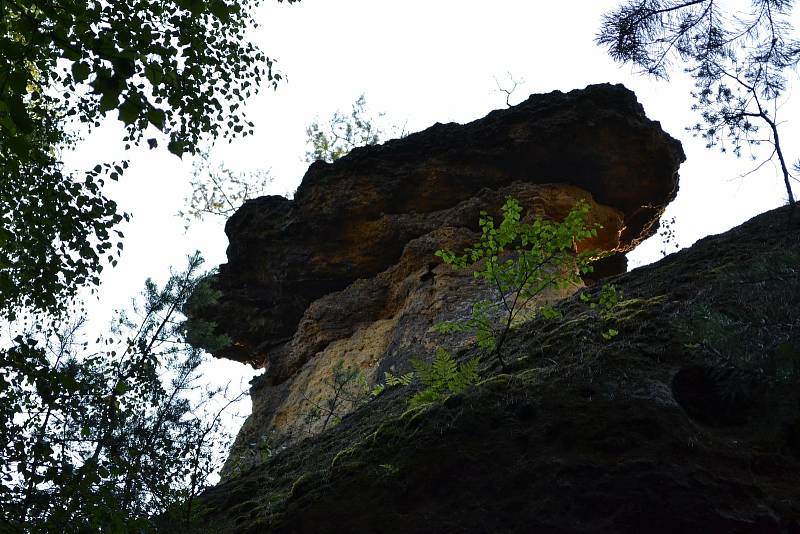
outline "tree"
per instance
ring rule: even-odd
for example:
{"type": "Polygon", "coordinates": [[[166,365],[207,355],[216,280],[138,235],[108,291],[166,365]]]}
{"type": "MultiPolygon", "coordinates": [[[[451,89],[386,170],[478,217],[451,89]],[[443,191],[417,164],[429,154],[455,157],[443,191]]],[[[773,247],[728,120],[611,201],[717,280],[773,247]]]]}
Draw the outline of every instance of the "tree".
{"type": "MultiPolygon", "coordinates": [[[[647,74],[667,79],[672,58],[678,58],[689,63],[685,70],[694,78],[696,89],[692,94],[695,101],[693,108],[700,113],[702,121],[687,129],[704,138],[709,148],[718,146],[725,152],[730,148],[739,157],[743,146],[753,146],[766,141],[773,149],[766,161],[777,157],[789,203],[795,204],[791,181],[795,179],[786,160],[785,147],[781,143],[778,117],[779,100],[787,88],[787,71],[800,62],[800,43],[795,37],[790,18],[793,6],[792,0],[749,0],[749,9],[740,12],[718,0],[627,0],[623,5],[605,15],[597,40],[616,61],[633,63],[647,74]],[[758,122],[767,127],[766,136],[760,136],[758,122]]],[[[794,170],[800,174],[800,159],[794,170]]]]}
{"type": "Polygon", "coordinates": [[[209,215],[228,219],[245,201],[266,194],[268,183],[272,181],[269,170],[259,170],[245,173],[233,171],[223,164],[212,165],[209,151],[201,150],[197,155],[193,168],[193,173],[190,185],[192,189],[190,196],[186,198],[186,209],[178,214],[184,218],[187,228],[192,220],[201,219],[209,215]]]}
{"type": "Polygon", "coordinates": [[[242,114],[241,104],[265,80],[274,86],[282,77],[272,70],[273,62],[246,39],[246,32],[255,25],[252,13],[260,0],[229,2],[222,0],[136,0],[109,3],[98,0],[31,1],[1,0],[0,5],[0,314],[13,318],[19,306],[50,312],[64,312],[68,298],[80,285],[96,283],[104,262],[115,262],[111,252],[121,235],[113,227],[125,217],[102,192],[103,179],[118,179],[128,163],[100,163],[82,177],[65,173],[58,153],[78,141],[74,126],[95,127],[113,111],[125,127],[124,142],[127,148],[154,133],[147,143],[155,148],[159,134],[168,138],[167,148],[176,155],[195,151],[201,139],[250,134],[253,125],[242,114]]]}
{"type": "MultiPolygon", "coordinates": [[[[173,274],[162,289],[147,281],[141,305],[118,317],[111,334],[90,344],[82,340],[83,317],[50,333],[34,330],[22,334],[0,352],[0,532],[149,532],[154,515],[172,511],[184,533],[193,515],[192,500],[207,484],[208,475],[218,467],[225,442],[229,440],[221,426],[222,413],[240,396],[228,397],[223,389],[199,391],[196,382],[203,353],[186,344],[187,328],[180,312],[190,294],[203,292],[200,256],[191,257],[186,271],[173,274]]],[[[194,335],[209,335],[210,325],[191,325],[194,335]]],[[[204,341],[225,344],[225,338],[204,341]]]]}
{"type": "Polygon", "coordinates": [[[501,84],[497,77],[493,77],[497,87],[497,91],[505,95],[505,103],[507,107],[511,107],[512,105],[510,101],[514,93],[519,86],[525,84],[525,79],[515,79],[511,72],[507,72],[508,84],[501,84]]]}
{"type": "Polygon", "coordinates": [[[595,236],[597,232],[596,227],[587,226],[586,220],[590,207],[584,201],[578,202],[561,223],[537,218],[530,224],[521,221],[522,208],[516,200],[509,197],[502,208],[503,220],[496,228],[493,218],[484,212],[480,219],[481,236],[478,242],[459,255],[448,249],[439,250],[436,254],[446,264],[462,269],[474,266],[473,275],[486,281],[498,297],[494,300],[484,300],[473,304],[470,318],[464,320],[439,324],[436,329],[442,333],[459,332],[475,332],[479,347],[487,354],[495,357],[504,370],[507,366],[502,350],[510,329],[522,320],[531,318],[538,312],[550,317],[556,312],[547,306],[537,306],[531,311],[529,304],[546,290],[552,288],[566,288],[580,283],[580,274],[591,272],[591,263],[599,254],[595,251],[575,252],[576,243],[595,236]]]}
{"type": "Polygon", "coordinates": [[[344,416],[367,402],[370,398],[371,391],[361,370],[358,366],[345,366],[344,360],[339,360],[334,366],[330,376],[321,381],[322,390],[311,393],[302,393],[305,410],[304,414],[303,423],[305,433],[312,435],[317,432],[322,433],[330,426],[338,425],[344,416]]]}
{"type": "MultiPolygon", "coordinates": [[[[186,200],[186,209],[180,212],[188,227],[192,221],[209,215],[228,218],[247,200],[265,194],[267,185],[272,179],[269,170],[262,170],[246,173],[233,171],[223,165],[211,165],[209,150],[199,150],[191,183],[192,191],[186,200]]],[[[346,155],[354,148],[379,143],[386,133],[377,125],[384,113],[373,116],[367,111],[365,95],[361,94],[352,105],[351,113],[347,115],[337,111],[324,125],[317,119],[313,120],[306,129],[307,136],[306,163],[312,163],[318,160],[332,162],[346,155]]],[[[394,125],[391,130],[401,136],[405,133],[394,125]]]]}
{"type": "MultiPolygon", "coordinates": [[[[306,129],[309,147],[306,152],[306,162],[311,163],[318,160],[332,162],[344,156],[357,147],[377,144],[383,137],[385,132],[376,125],[376,119],[367,113],[365,96],[361,94],[353,104],[349,116],[337,111],[325,125],[321,125],[316,118],[306,129]]],[[[379,113],[378,118],[382,117],[384,113],[379,113]]]]}

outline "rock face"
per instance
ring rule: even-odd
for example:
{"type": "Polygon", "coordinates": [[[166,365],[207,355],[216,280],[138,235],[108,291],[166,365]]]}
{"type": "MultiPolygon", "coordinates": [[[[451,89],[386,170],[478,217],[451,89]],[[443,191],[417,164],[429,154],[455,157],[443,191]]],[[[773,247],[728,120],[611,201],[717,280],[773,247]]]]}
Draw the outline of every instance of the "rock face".
{"type": "MultiPolygon", "coordinates": [[[[318,162],[310,167],[293,200],[272,196],[249,201],[227,222],[228,264],[222,265],[213,283],[222,295],[215,305],[193,311],[194,315],[216,323],[218,332],[232,337],[233,344],[215,355],[266,368],[252,388],[253,413],[243,427],[225,471],[229,475],[261,460],[258,450],[269,443],[291,441],[326,426],[318,421],[300,425],[312,405],[323,404],[332,387],[329,381],[339,363],[361,372],[361,379],[370,385],[386,371],[407,372],[410,357],[430,357],[438,345],[457,351],[472,342],[465,335],[445,337],[432,331],[433,324],[466,316],[472,303],[490,296],[486,287],[466,272],[458,273],[440,263],[433,253],[444,247],[458,250],[475,241],[480,211],[496,214],[508,195],[517,198],[530,216],[561,220],[579,199],[592,206],[589,222],[603,225],[596,238],[578,244],[578,249],[601,249],[617,254],[596,269],[604,275],[625,272],[624,253],[655,232],[661,212],[677,193],[678,168],[684,157],[680,144],[662,131],[658,123],[648,120],[632,92],[619,85],[595,85],[582,90],[531,96],[526,102],[465,125],[438,124],[422,132],[381,145],[357,149],[334,164],[318,162]]],[[[577,287],[544,294],[542,300],[555,300],[573,293],[577,287]]]]}
{"type": "MultiPolygon", "coordinates": [[[[434,532],[684,533],[800,533],[800,317],[800,214],[786,208],[763,214],[723,235],[709,237],[655,264],[609,279],[625,297],[602,317],[576,294],[558,303],[561,319],[536,318],[514,330],[506,343],[513,366],[502,375],[483,367],[482,382],[439,403],[408,411],[406,402],[414,387],[392,387],[326,431],[273,454],[267,461],[208,491],[201,500],[207,512],[205,523],[219,533],[434,532]],[[601,335],[611,327],[619,333],[609,339],[601,335]]],[[[596,302],[601,288],[596,285],[582,291],[596,302]]],[[[478,351],[469,344],[460,356],[467,359],[478,351]]],[[[329,302],[346,305],[349,297],[329,302]]]]}
{"type": "Polygon", "coordinates": [[[319,161],[309,168],[293,200],[272,196],[249,201],[227,222],[228,264],[221,266],[216,285],[223,295],[216,307],[203,313],[234,340],[232,348],[218,355],[262,366],[272,349],[291,338],[310,303],[327,294],[342,290],[359,278],[370,278],[396,264],[408,242],[443,226],[475,228],[480,209],[497,208],[498,191],[513,184],[526,189],[531,200],[559,194],[569,208],[574,200],[551,184],[573,185],[600,204],[617,211],[618,221],[607,219],[602,245],[623,253],[654,232],[660,211],[677,194],[677,170],[684,157],[680,144],[662,131],[658,123],[648,120],[632,92],[621,86],[599,85],[571,92],[534,95],[518,106],[490,113],[487,117],[466,125],[438,124],[424,131],[385,144],[357,149],[332,165],[319,161]],[[546,184],[543,194],[533,186],[546,184]]]}

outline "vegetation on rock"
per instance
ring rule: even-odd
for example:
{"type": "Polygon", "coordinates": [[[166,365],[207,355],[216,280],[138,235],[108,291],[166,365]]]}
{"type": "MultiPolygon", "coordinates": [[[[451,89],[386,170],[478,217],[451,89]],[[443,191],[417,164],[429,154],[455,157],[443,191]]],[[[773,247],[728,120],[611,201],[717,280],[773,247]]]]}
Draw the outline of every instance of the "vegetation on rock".
{"type": "Polygon", "coordinates": [[[323,387],[327,390],[318,401],[304,394],[304,401],[307,407],[303,421],[306,433],[310,433],[310,428],[320,422],[319,432],[324,432],[329,425],[334,426],[340,422],[343,416],[364,404],[371,397],[371,388],[368,386],[361,370],[355,367],[346,367],[344,361],[340,360],[336,363],[329,378],[323,382],[323,387]]]}
{"type": "Polygon", "coordinates": [[[307,162],[323,161],[331,163],[346,155],[355,148],[364,146],[375,145],[383,139],[385,133],[377,123],[384,113],[379,113],[377,117],[370,116],[366,108],[366,98],[362,93],[352,105],[349,116],[337,111],[325,124],[320,124],[318,119],[313,120],[306,129],[307,141],[308,146],[305,157],[307,162]]]}
{"type": "Polygon", "coordinates": [[[258,170],[250,172],[238,172],[234,171],[223,164],[213,164],[208,150],[200,150],[196,156],[193,166],[192,177],[190,181],[191,192],[185,200],[185,207],[179,213],[187,228],[195,221],[210,216],[227,219],[246,201],[266,194],[268,184],[273,180],[269,170],[258,170]]]}
{"type": "Polygon", "coordinates": [[[455,361],[448,351],[439,346],[432,361],[428,362],[417,359],[412,360],[416,375],[424,388],[409,398],[409,406],[413,408],[441,400],[447,395],[458,394],[477,382],[479,378],[478,370],[479,360],[476,356],[460,364],[455,361]]]}
{"type": "MultiPolygon", "coordinates": [[[[510,331],[505,346],[522,357],[505,373],[495,374],[445,401],[407,409],[411,390],[390,388],[328,431],[285,449],[261,466],[206,492],[202,499],[208,513],[207,521],[224,533],[244,530],[278,532],[371,532],[379,522],[387,532],[442,531],[678,532],[791,531],[800,515],[797,477],[800,473],[800,374],[782,362],[799,361],[791,333],[798,328],[796,270],[799,235],[786,207],[763,215],[728,233],[702,240],[690,248],[557,303],[554,318],[538,316],[510,331]],[[620,335],[604,340],[606,321],[613,321],[620,335]],[[712,323],[697,320],[706,308],[715,310],[712,323]]],[[[473,344],[460,357],[467,359],[481,355],[481,348],[473,344]]]]}
{"type": "Polygon", "coordinates": [[[581,283],[580,275],[592,271],[591,262],[600,255],[595,251],[575,251],[577,243],[597,235],[597,228],[587,226],[586,220],[590,207],[584,202],[579,202],[561,222],[547,220],[537,217],[530,223],[521,222],[522,209],[518,201],[509,197],[502,208],[503,220],[497,228],[492,217],[483,212],[480,219],[481,236],[478,242],[459,255],[445,248],[436,253],[444,263],[462,269],[474,266],[473,276],[485,280],[493,289],[497,296],[497,301],[481,301],[473,304],[469,319],[439,324],[436,328],[441,332],[471,331],[475,333],[478,345],[486,354],[496,358],[503,369],[507,366],[502,350],[510,329],[521,321],[530,319],[538,313],[552,317],[555,313],[552,307],[537,304],[533,301],[549,289],[577,286],[581,283]]]}
{"type": "MultiPolygon", "coordinates": [[[[268,168],[247,172],[236,172],[224,165],[212,163],[209,149],[199,151],[193,170],[190,195],[185,199],[186,207],[178,213],[184,218],[187,227],[195,220],[210,216],[228,218],[246,201],[266,194],[267,184],[273,180],[268,168]]],[[[385,114],[371,115],[366,108],[366,97],[362,94],[353,104],[350,116],[337,111],[325,124],[316,119],[306,128],[307,139],[306,162],[311,163],[318,160],[332,162],[342,157],[357,147],[373,145],[383,140],[385,133],[377,123],[385,114]]]]}
{"type": "MultiPolygon", "coordinates": [[[[229,219],[225,228],[230,240],[227,266],[213,281],[222,294],[218,305],[196,312],[219,327],[234,343],[216,356],[257,364],[264,361],[257,348],[275,347],[293,336],[304,313],[313,302],[360,279],[370,279],[391,267],[407,245],[441,227],[472,228],[480,210],[500,205],[506,195],[557,202],[556,195],[570,204],[557,207],[559,214],[581,198],[605,199],[592,210],[604,227],[594,242],[598,249],[615,249],[619,256],[656,231],[655,221],[677,190],[677,170],[684,157],[680,144],[647,118],[633,93],[621,86],[604,84],[564,93],[558,91],[533,96],[513,108],[494,111],[489,116],[463,125],[437,125],[376,148],[357,150],[331,164],[311,165],[292,201],[271,195],[248,202],[229,219]],[[481,172],[464,172],[466,160],[481,172]],[[607,163],[610,159],[619,163],[611,174],[607,163]],[[593,131],[586,128],[587,122],[597,126],[593,131]],[[643,175],[652,179],[636,182],[643,175]]],[[[284,356],[277,356],[270,373],[289,373],[284,356]]],[[[606,264],[605,275],[624,272],[623,261],[606,264]]]]}

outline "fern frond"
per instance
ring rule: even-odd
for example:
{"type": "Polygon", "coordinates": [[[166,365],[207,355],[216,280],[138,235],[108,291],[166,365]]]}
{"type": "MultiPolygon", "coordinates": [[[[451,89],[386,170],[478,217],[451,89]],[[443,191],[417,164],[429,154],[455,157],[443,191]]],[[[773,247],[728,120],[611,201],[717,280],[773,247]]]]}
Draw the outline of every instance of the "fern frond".
{"type": "Polygon", "coordinates": [[[414,368],[417,375],[423,385],[429,387],[435,382],[432,363],[430,364],[420,359],[411,359],[411,363],[414,368]]]}
{"type": "Polygon", "coordinates": [[[474,357],[459,366],[448,388],[454,394],[459,393],[471,385],[475,384],[479,378],[478,370],[479,358],[474,357]]]}
{"type": "Polygon", "coordinates": [[[391,374],[388,371],[385,375],[385,381],[386,385],[391,386],[409,386],[413,380],[415,374],[414,372],[410,372],[403,375],[396,376],[391,374]]]}
{"type": "Polygon", "coordinates": [[[430,389],[426,389],[417,393],[409,399],[409,408],[415,408],[420,406],[437,402],[442,399],[444,395],[441,393],[430,389]]]}
{"type": "MultiPolygon", "coordinates": [[[[437,400],[449,393],[455,394],[459,393],[471,385],[475,384],[479,380],[478,369],[479,358],[474,357],[459,366],[447,350],[439,346],[436,351],[436,355],[431,363],[427,363],[420,360],[412,360],[417,375],[426,389],[416,395],[425,394],[424,400],[436,396],[437,400]]],[[[416,396],[409,402],[420,402],[422,398],[415,400],[416,396]]],[[[434,402],[429,400],[425,402],[434,402]]]]}
{"type": "Polygon", "coordinates": [[[425,384],[439,391],[445,391],[450,389],[450,385],[457,373],[457,365],[450,353],[441,347],[437,347],[436,351],[436,355],[431,365],[432,369],[432,376],[433,380],[431,384],[425,384]]]}

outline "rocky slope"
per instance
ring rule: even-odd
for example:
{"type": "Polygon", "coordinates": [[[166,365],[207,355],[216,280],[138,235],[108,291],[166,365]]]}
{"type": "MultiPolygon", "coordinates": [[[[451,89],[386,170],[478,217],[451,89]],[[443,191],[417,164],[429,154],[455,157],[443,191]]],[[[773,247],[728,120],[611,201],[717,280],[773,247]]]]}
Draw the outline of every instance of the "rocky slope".
{"type": "MultiPolygon", "coordinates": [[[[763,214],[723,235],[709,237],[659,262],[607,280],[624,293],[624,298],[603,318],[576,295],[560,301],[561,319],[537,318],[514,329],[507,345],[513,368],[501,375],[484,365],[482,382],[439,403],[407,411],[406,401],[414,387],[392,387],[326,431],[281,451],[267,451],[263,463],[208,491],[202,500],[210,531],[226,533],[307,532],[360,532],[759,533],[800,532],[800,274],[800,214],[784,208],[763,214]],[[620,332],[609,340],[601,335],[610,327],[620,332]]],[[[461,359],[477,353],[468,343],[459,353],[461,359]]],[[[600,284],[582,291],[596,301],[600,284]]]]}
{"type": "MultiPolygon", "coordinates": [[[[266,370],[252,385],[253,413],[242,429],[225,470],[225,477],[261,461],[264,449],[294,442],[327,426],[329,418],[313,417],[314,406],[324,405],[338,368],[355,369],[369,386],[389,371],[406,373],[411,357],[431,358],[437,345],[456,351],[471,342],[466,336],[444,336],[431,331],[434,324],[468,315],[471,303],[488,296],[486,287],[466,272],[456,272],[440,263],[433,253],[444,247],[459,249],[475,240],[480,211],[496,214],[507,196],[517,197],[529,215],[561,220],[579,199],[591,204],[590,222],[603,225],[596,238],[578,244],[578,249],[600,249],[616,253],[597,267],[597,274],[616,274],[625,271],[624,253],[656,231],[660,213],[677,192],[677,170],[684,157],[679,143],[662,131],[658,123],[648,120],[633,94],[622,86],[598,85],[566,93],[535,94],[521,104],[465,125],[445,124],[382,145],[358,149],[333,164],[318,162],[310,167],[293,200],[268,196],[247,202],[225,225],[229,239],[228,260],[212,283],[221,295],[216,304],[191,310],[194,316],[217,323],[217,333],[228,334],[234,343],[214,355],[251,363],[266,370]]],[[[579,288],[573,287],[543,295],[546,301],[565,297],[579,288]]],[[[338,418],[359,403],[340,403],[338,418]]]]}

